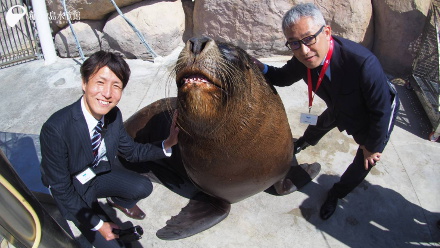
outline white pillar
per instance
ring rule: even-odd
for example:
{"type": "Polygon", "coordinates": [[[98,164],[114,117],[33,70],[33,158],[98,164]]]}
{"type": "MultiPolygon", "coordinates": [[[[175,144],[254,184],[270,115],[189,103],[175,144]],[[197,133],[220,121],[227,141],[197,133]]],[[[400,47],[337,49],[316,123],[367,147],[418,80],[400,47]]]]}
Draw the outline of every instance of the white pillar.
{"type": "Polygon", "coordinates": [[[45,64],[48,65],[54,63],[57,59],[55,48],[50,28],[47,10],[45,0],[32,0],[33,11],[35,20],[42,49],[43,55],[45,60],[45,64]]]}

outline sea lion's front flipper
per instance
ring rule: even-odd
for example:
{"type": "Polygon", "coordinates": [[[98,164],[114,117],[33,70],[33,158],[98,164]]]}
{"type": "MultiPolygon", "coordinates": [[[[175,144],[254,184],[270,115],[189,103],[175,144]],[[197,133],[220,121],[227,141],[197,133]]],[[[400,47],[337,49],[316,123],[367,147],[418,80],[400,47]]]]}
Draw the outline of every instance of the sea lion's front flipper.
{"type": "Polygon", "coordinates": [[[231,206],[230,204],[225,201],[215,198],[204,193],[199,193],[192,198],[186,206],[182,209],[178,215],[174,216],[169,220],[167,221],[166,226],[156,232],[157,237],[164,240],[175,240],[185,238],[194,235],[210,228],[220,222],[228,216],[231,206]]]}

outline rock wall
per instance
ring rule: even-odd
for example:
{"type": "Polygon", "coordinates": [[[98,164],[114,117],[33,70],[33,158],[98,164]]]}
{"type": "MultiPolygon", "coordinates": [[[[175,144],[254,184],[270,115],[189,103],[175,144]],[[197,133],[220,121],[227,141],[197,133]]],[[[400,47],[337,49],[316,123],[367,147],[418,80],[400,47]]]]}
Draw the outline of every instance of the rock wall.
{"type": "MultiPolygon", "coordinates": [[[[170,53],[177,47],[183,44],[183,39],[185,28],[185,14],[181,1],[155,1],[150,0],[136,3],[126,7],[120,8],[123,14],[136,28],[156,54],[160,56],[164,56],[170,53]]],[[[148,60],[152,58],[151,54],[127,21],[114,10],[112,14],[103,20],[94,21],[84,20],[78,21],[72,24],[80,44],[85,56],[88,56],[98,50],[117,51],[125,55],[125,57],[131,59],[137,58],[148,60]]],[[[55,35],[55,44],[61,57],[77,57],[79,54],[74,37],[69,26],[66,26],[55,35]]]]}
{"type": "MultiPolygon", "coordinates": [[[[73,28],[82,49],[86,56],[103,49],[102,42],[103,35],[102,31],[105,24],[105,22],[101,21],[96,21],[87,20],[78,22],[73,25],[73,28]]],[[[71,28],[67,27],[59,32],[55,35],[55,42],[58,52],[61,57],[79,57],[80,55],[71,28]]]]}
{"type": "Polygon", "coordinates": [[[226,1],[199,0],[195,0],[194,15],[193,19],[194,27],[193,31],[195,36],[208,36],[217,40],[231,42],[239,46],[254,55],[259,56],[269,56],[272,54],[289,54],[288,49],[284,46],[285,40],[281,27],[281,21],[285,11],[292,7],[292,1],[286,0],[278,0],[260,1],[256,0],[240,1],[224,0],[226,1]]]}
{"type": "MultiPolygon", "coordinates": [[[[170,54],[177,46],[184,44],[182,39],[185,28],[185,14],[180,1],[143,1],[130,6],[123,9],[124,14],[137,28],[143,35],[146,41],[153,49],[155,53],[160,56],[164,56],[170,54]]],[[[117,50],[123,52],[127,58],[140,58],[145,59],[149,57],[149,52],[145,46],[141,43],[139,38],[130,26],[118,13],[114,13],[108,19],[103,29],[105,50],[117,50]]]]}
{"type": "Polygon", "coordinates": [[[425,0],[373,0],[375,29],[374,36],[374,43],[372,51],[379,59],[386,70],[392,74],[403,75],[410,73],[412,62],[414,58],[411,56],[409,48],[412,43],[415,42],[422,32],[426,16],[430,6],[431,1],[425,0]]]}
{"type": "MultiPolygon", "coordinates": [[[[115,11],[113,4],[108,0],[64,0],[66,5],[67,11],[69,14],[79,13],[81,20],[100,20],[105,19],[107,15],[115,11]]],[[[54,22],[51,22],[52,26],[52,29],[57,30],[66,26],[67,22],[62,18],[62,14],[65,13],[62,3],[63,0],[46,0],[46,3],[48,10],[49,15],[52,14],[52,16],[58,16],[58,18],[54,18],[54,22]]],[[[113,0],[119,8],[130,5],[143,0],[113,0]]]]}
{"type": "Polygon", "coordinates": [[[362,44],[370,49],[373,47],[374,38],[373,11],[371,0],[339,0],[335,1],[321,0],[315,3],[321,10],[325,18],[327,23],[331,26],[333,34],[349,39],[362,44]]]}
{"type": "MultiPolygon", "coordinates": [[[[243,48],[256,57],[266,57],[274,55],[290,55],[291,53],[284,45],[285,39],[281,29],[281,21],[284,13],[297,3],[304,2],[313,2],[321,9],[327,22],[332,28],[333,34],[351,39],[364,45],[376,54],[387,72],[396,76],[406,75],[410,73],[413,59],[409,51],[410,45],[420,36],[430,4],[429,0],[317,0],[313,1],[287,0],[249,0],[245,1],[229,0],[218,1],[214,0],[144,0],[115,0],[123,13],[141,32],[149,44],[158,55],[165,56],[193,36],[209,36],[218,40],[231,42],[243,48]]],[[[99,49],[119,51],[129,58],[137,58],[148,59],[150,55],[130,26],[116,12],[109,0],[71,0],[67,2],[68,10],[76,13],[80,18],[73,26],[86,56],[99,49]]],[[[76,57],[78,53],[70,28],[65,24],[52,22],[57,49],[61,57],[76,57]]],[[[60,11],[60,1],[46,0],[48,4],[48,12],[60,11]]]]}

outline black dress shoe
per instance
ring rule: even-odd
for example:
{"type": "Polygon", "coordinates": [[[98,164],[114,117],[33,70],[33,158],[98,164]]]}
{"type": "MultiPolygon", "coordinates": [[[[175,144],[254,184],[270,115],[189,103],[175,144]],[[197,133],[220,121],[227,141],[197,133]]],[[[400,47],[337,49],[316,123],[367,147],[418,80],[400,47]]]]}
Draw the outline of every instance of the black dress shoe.
{"type": "Polygon", "coordinates": [[[294,143],[294,154],[298,154],[300,151],[305,149],[309,146],[311,145],[307,143],[303,137],[301,137],[296,141],[294,143]]]}
{"type": "Polygon", "coordinates": [[[326,200],[321,207],[320,212],[320,217],[324,220],[326,220],[332,216],[336,209],[338,201],[338,197],[336,197],[330,190],[329,192],[326,200]]]}

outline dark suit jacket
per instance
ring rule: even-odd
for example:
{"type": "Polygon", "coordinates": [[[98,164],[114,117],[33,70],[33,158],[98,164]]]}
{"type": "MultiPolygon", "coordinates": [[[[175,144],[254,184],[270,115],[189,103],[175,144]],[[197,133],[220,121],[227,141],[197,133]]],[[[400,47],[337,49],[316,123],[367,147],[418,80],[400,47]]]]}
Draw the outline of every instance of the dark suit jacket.
{"type": "MultiPolygon", "coordinates": [[[[86,121],[81,109],[81,99],[76,102],[54,113],[43,125],[40,136],[42,158],[41,165],[43,183],[50,186],[51,192],[56,201],[61,205],[60,209],[64,217],[72,220],[72,216],[82,224],[92,228],[99,223],[100,218],[91,207],[91,203],[97,199],[87,199],[87,195],[93,195],[85,192],[94,188],[90,186],[92,179],[83,185],[76,179],[75,175],[91,166],[94,159],[92,152],[91,140],[86,121]]],[[[115,106],[104,118],[103,137],[105,141],[108,163],[100,164],[95,169],[96,176],[110,170],[114,166],[120,166],[117,155],[121,155],[129,161],[134,162],[164,158],[165,155],[160,144],[138,144],[127,134],[123,125],[121,111],[115,106]]]]}
{"type": "MultiPolygon", "coordinates": [[[[392,112],[391,105],[394,98],[397,94],[389,82],[378,60],[369,50],[354,42],[338,37],[333,36],[334,40],[334,51],[330,62],[331,82],[324,80],[316,94],[326,102],[328,108],[325,117],[328,126],[337,126],[340,131],[346,130],[348,134],[353,136],[357,143],[364,145],[371,152],[382,152],[389,138],[388,128],[392,112]]],[[[307,68],[294,57],[281,68],[270,67],[265,75],[270,83],[277,86],[288,86],[302,79],[307,83],[307,68]]],[[[312,73],[313,90],[316,86],[318,72],[312,73]]]]}

